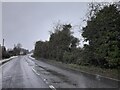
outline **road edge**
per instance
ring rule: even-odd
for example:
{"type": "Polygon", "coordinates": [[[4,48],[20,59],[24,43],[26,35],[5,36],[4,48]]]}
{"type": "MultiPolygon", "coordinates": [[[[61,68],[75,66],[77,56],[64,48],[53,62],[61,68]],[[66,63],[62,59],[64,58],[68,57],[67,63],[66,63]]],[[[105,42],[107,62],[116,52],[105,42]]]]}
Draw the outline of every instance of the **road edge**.
{"type": "MultiPolygon", "coordinates": [[[[77,71],[83,73],[91,75],[96,76],[96,78],[103,78],[115,81],[120,83],[120,80],[108,77],[97,74],[94,74],[80,70],[74,69],[67,67],[66,68],[77,71]]],[[[29,57],[30,59],[35,60],[36,60],[36,59],[30,56],[29,57]]],[[[50,63],[49,62],[49,64],[50,64],[50,63]]]]}

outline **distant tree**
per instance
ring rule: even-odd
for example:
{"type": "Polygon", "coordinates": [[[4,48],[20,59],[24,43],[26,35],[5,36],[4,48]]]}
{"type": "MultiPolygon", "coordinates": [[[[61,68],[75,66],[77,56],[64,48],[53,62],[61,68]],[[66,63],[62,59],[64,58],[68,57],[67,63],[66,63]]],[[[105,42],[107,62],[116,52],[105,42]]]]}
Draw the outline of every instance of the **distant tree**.
{"type": "Polygon", "coordinates": [[[14,55],[20,55],[22,45],[19,43],[16,45],[14,45],[13,52],[14,50],[14,55]]]}
{"type": "Polygon", "coordinates": [[[47,41],[45,42],[41,41],[37,41],[35,45],[34,56],[38,57],[42,57],[47,58],[48,56],[47,51],[48,53],[48,42],[47,41]]]}
{"type": "Polygon", "coordinates": [[[64,63],[64,58],[63,57],[64,53],[69,52],[70,49],[74,47],[76,47],[76,43],[80,42],[79,41],[78,39],[73,36],[71,30],[72,26],[69,24],[66,24],[62,25],[58,25],[54,28],[55,30],[55,32],[51,34],[49,42],[51,49],[51,57],[56,59],[57,60],[63,61],[64,63]]]}
{"type": "Polygon", "coordinates": [[[22,44],[18,43],[16,46],[16,48],[21,48],[22,46],[22,44]]]}
{"type": "Polygon", "coordinates": [[[61,23],[57,24],[54,28],[54,32],[51,32],[50,35],[49,41],[44,41],[46,42],[41,41],[37,41],[35,45],[34,56],[46,58],[53,59],[64,62],[69,61],[68,63],[76,62],[75,59],[71,59],[74,57],[75,58],[74,52],[73,54],[72,52],[76,49],[77,43],[78,45],[79,40],[73,36],[71,31],[72,27],[71,24],[59,24],[61,23]],[[68,59],[70,60],[67,60],[68,59]]]}
{"type": "Polygon", "coordinates": [[[2,46],[2,59],[7,58],[11,57],[10,56],[7,51],[5,46],[2,46]]]}

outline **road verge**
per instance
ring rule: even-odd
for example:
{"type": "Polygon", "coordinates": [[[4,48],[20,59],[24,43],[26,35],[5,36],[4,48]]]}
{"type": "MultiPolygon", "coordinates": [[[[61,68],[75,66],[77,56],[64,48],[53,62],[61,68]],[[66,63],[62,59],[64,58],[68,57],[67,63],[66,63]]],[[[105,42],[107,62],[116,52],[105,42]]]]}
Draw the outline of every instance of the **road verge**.
{"type": "MultiPolygon", "coordinates": [[[[63,68],[63,69],[70,70],[76,73],[79,73],[79,72],[85,74],[87,77],[89,75],[98,80],[103,80],[103,79],[106,79],[107,81],[118,82],[118,84],[120,84],[120,80],[116,78],[111,78],[111,77],[108,77],[104,75],[102,75],[98,73],[95,73],[94,69],[93,72],[89,72],[83,69],[78,67],[76,67],[70,64],[65,64],[66,63],[58,62],[58,61],[54,61],[54,60],[48,60],[48,59],[40,59],[40,61],[56,66],[57,67],[63,68]],[[93,73],[94,72],[94,73],[93,73]]],[[[30,59],[32,59],[32,60],[36,60],[36,59],[30,56],[29,56],[30,59]]],[[[98,68],[99,71],[99,68],[98,68]]],[[[118,85],[118,86],[120,86],[118,85]]],[[[93,69],[93,68],[92,69],[93,69]]],[[[89,69],[90,70],[90,69],[89,69]]],[[[107,70],[106,70],[107,71],[107,70]]],[[[109,73],[108,73],[109,74],[109,73]]],[[[118,74],[118,73],[117,73],[118,74]]],[[[119,75],[118,75],[119,76],[119,75]]]]}
{"type": "Polygon", "coordinates": [[[12,59],[16,58],[18,56],[13,56],[7,59],[0,60],[0,65],[2,65],[2,64],[7,62],[11,60],[12,59]]]}

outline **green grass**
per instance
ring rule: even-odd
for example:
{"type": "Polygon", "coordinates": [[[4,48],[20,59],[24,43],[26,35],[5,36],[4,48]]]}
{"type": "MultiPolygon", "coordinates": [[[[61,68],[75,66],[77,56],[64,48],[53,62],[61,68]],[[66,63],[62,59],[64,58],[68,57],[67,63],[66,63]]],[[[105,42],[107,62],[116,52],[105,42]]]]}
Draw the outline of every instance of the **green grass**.
{"type": "Polygon", "coordinates": [[[117,79],[118,79],[118,69],[107,69],[93,66],[84,66],[73,64],[68,64],[70,68],[76,69],[79,70],[93,74],[98,74],[103,76],[112,78],[117,79]]]}
{"type": "MultiPolygon", "coordinates": [[[[85,66],[74,64],[66,64],[59,61],[53,60],[51,60],[45,59],[45,61],[55,65],[58,66],[58,65],[62,66],[75,70],[85,72],[92,74],[96,74],[107,77],[111,78],[119,80],[118,79],[118,69],[107,69],[93,66],[85,66]]],[[[35,58],[38,59],[39,61],[40,57],[39,59],[37,58],[35,58]]]]}

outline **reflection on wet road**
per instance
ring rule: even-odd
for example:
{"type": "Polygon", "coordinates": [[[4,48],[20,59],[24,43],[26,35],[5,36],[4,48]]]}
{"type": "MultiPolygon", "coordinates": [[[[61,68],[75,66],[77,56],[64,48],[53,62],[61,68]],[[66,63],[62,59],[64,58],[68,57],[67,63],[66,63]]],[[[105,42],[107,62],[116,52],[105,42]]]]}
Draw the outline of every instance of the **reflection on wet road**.
{"type": "Polygon", "coordinates": [[[28,56],[20,56],[10,61],[5,65],[1,68],[3,69],[2,84],[3,88],[53,88],[51,89],[60,88],[113,88],[118,87],[118,83],[113,81],[102,79],[89,75],[83,73],[73,72],[73,71],[58,67],[54,65],[50,64],[40,61],[30,59],[28,56]]]}

